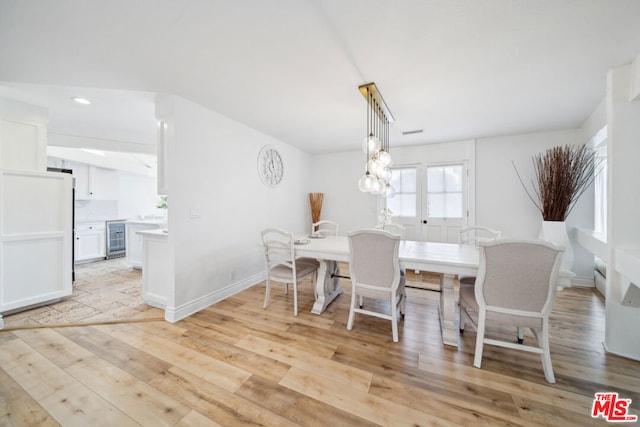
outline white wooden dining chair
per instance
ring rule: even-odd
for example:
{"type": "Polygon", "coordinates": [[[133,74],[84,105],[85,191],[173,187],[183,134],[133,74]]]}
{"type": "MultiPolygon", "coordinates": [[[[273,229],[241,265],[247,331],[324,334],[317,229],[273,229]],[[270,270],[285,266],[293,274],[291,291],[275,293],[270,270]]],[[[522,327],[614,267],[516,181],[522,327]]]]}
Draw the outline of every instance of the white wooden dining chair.
{"type": "Polygon", "coordinates": [[[311,233],[314,234],[320,234],[326,236],[336,236],[338,233],[338,229],[339,225],[336,222],[328,220],[322,220],[312,224],[312,228],[311,233]]]}
{"type": "Polygon", "coordinates": [[[265,310],[269,304],[271,284],[272,281],[280,282],[285,284],[285,294],[288,294],[288,286],[290,282],[293,286],[294,300],[294,316],[298,316],[298,282],[306,278],[310,278],[315,286],[318,264],[295,259],[295,251],[293,234],[279,229],[271,228],[262,231],[261,233],[264,251],[267,275],[266,280],[266,289],[263,307],[265,310]]]}
{"type": "MultiPolygon", "coordinates": [[[[463,244],[472,244],[476,245],[480,241],[487,241],[499,238],[501,237],[501,231],[499,230],[484,226],[468,226],[459,230],[459,241],[463,244]]],[[[460,285],[474,285],[476,280],[476,276],[460,275],[458,277],[460,285]]]]}
{"type": "Polygon", "coordinates": [[[400,274],[399,255],[400,236],[381,230],[371,230],[367,229],[354,232],[349,234],[349,251],[350,273],[352,284],[352,294],[347,329],[352,330],[356,313],[368,315],[391,320],[393,341],[398,343],[398,311],[404,316],[405,294],[405,278],[400,274]],[[357,301],[362,297],[387,301],[390,305],[390,314],[361,308],[357,301]]]}
{"type": "Polygon", "coordinates": [[[477,331],[474,361],[474,366],[481,368],[483,349],[485,344],[532,352],[540,354],[546,380],[550,383],[555,383],[549,348],[549,318],[555,299],[557,287],[556,283],[564,248],[539,240],[498,239],[491,241],[482,241],[478,243],[480,254],[480,263],[476,285],[461,287],[460,296],[459,325],[462,334],[467,323],[471,324],[477,331]],[[517,331],[517,343],[487,337],[487,325],[505,325],[515,327],[517,331]],[[523,344],[523,328],[530,328],[537,342],[535,346],[523,344]]]}

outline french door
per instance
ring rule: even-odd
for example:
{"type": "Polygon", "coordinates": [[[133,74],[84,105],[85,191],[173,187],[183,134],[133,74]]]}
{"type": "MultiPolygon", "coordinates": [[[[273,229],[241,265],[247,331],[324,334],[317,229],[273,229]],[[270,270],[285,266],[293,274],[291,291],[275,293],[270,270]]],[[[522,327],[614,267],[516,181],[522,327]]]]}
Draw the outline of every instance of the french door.
{"type": "Polygon", "coordinates": [[[398,166],[392,169],[392,184],[396,191],[395,197],[386,199],[386,207],[392,211],[393,222],[406,225],[406,239],[440,242],[458,242],[459,230],[468,224],[468,185],[467,181],[468,171],[467,163],[463,161],[446,163],[398,166]]]}

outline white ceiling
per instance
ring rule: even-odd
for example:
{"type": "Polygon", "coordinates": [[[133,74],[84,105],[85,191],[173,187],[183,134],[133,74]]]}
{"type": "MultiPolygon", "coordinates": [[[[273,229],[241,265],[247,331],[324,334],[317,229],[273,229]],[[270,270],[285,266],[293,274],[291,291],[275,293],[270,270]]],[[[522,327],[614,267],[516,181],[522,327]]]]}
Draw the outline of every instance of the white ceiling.
{"type": "Polygon", "coordinates": [[[366,128],[366,104],[357,87],[374,80],[397,121],[391,128],[391,146],[437,142],[532,131],[579,127],[605,95],[607,69],[631,62],[640,52],[640,0],[235,0],[82,0],[30,1],[0,0],[0,96],[26,100],[30,97],[51,110],[51,132],[145,143],[154,142],[153,97],[155,93],[176,93],[311,153],[358,149],[366,128]],[[93,105],[83,109],[67,101],[73,94],[93,98],[93,105]],[[421,134],[402,136],[400,132],[423,129],[421,134]]]}

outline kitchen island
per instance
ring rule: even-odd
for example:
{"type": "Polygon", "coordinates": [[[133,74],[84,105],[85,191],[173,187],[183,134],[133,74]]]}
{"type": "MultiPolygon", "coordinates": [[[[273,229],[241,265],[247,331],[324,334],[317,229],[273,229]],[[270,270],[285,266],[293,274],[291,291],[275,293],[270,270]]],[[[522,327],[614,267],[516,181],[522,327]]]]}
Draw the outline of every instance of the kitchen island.
{"type": "Polygon", "coordinates": [[[143,269],[143,236],[137,232],[148,230],[157,230],[166,227],[166,220],[146,219],[138,219],[134,220],[126,220],[126,255],[127,261],[134,269],[143,269]]]}
{"type": "Polygon", "coordinates": [[[165,309],[167,305],[170,293],[173,288],[174,274],[173,263],[169,256],[168,233],[167,229],[154,229],[135,232],[142,240],[142,260],[143,294],[144,302],[149,305],[161,309],[165,309]]]}

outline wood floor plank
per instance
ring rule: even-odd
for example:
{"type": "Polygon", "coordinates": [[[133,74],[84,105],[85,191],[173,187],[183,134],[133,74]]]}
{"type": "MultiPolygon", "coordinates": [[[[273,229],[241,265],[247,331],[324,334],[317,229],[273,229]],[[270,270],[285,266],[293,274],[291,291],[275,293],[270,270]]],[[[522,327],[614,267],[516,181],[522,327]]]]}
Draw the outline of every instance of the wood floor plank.
{"type": "Polygon", "coordinates": [[[292,390],[279,384],[257,376],[253,376],[235,393],[289,419],[299,425],[321,427],[347,426],[354,427],[360,426],[364,427],[378,425],[352,414],[348,411],[342,410],[292,390]]]}
{"type": "Polygon", "coordinates": [[[328,359],[321,358],[310,353],[294,349],[288,346],[286,346],[256,337],[249,336],[235,344],[237,346],[274,359],[287,364],[313,373],[331,379],[337,383],[340,383],[362,391],[367,392],[371,382],[372,374],[361,369],[347,366],[328,359]]]}
{"type": "Polygon", "coordinates": [[[166,393],[172,394],[184,404],[196,410],[215,422],[225,426],[295,426],[296,424],[281,416],[225,389],[212,382],[177,367],[173,367],[167,373],[153,380],[150,384],[166,393]]]}
{"type": "Polygon", "coordinates": [[[386,377],[375,376],[372,382],[370,394],[403,405],[431,414],[436,414],[450,421],[461,425],[488,426],[508,425],[515,426],[531,426],[533,422],[522,419],[518,410],[510,394],[482,387],[467,387],[467,395],[440,387],[424,386],[424,383],[409,384],[386,377]]]}
{"type": "Polygon", "coordinates": [[[572,411],[557,411],[557,407],[552,407],[536,400],[523,398],[518,396],[513,396],[519,408],[522,418],[529,423],[538,423],[544,425],[554,425],[559,426],[570,425],[597,426],[610,425],[604,419],[595,419],[590,417],[590,411],[585,417],[585,414],[579,414],[572,411]]]}
{"type": "Polygon", "coordinates": [[[36,426],[51,427],[61,425],[56,421],[12,378],[2,369],[0,368],[0,395],[0,426],[36,426]]]}
{"type": "Polygon", "coordinates": [[[589,416],[594,396],[586,396],[566,391],[550,384],[537,384],[515,377],[505,376],[471,366],[458,365],[444,360],[425,359],[421,357],[419,366],[421,370],[435,373],[452,378],[459,379],[471,384],[487,387],[494,387],[512,395],[536,400],[541,403],[556,407],[556,411],[572,411],[578,414],[584,414],[585,418],[589,416]]]}
{"type": "Polygon", "coordinates": [[[280,380],[287,372],[289,365],[273,359],[233,345],[229,345],[215,340],[206,335],[193,334],[179,338],[176,342],[183,346],[215,359],[224,361],[240,369],[276,382],[280,380]]]}
{"type": "Polygon", "coordinates": [[[188,413],[190,409],[169,396],[111,364],[97,357],[93,356],[77,362],[65,369],[69,374],[126,414],[142,426],[173,426],[188,413]]]}
{"type": "Polygon", "coordinates": [[[321,375],[316,375],[293,366],[280,383],[283,386],[335,407],[382,426],[452,426],[457,424],[442,419],[437,416],[418,411],[372,395],[362,391],[331,380],[321,375]]]}
{"type": "Polygon", "coordinates": [[[115,366],[119,367],[123,370],[141,380],[147,382],[169,369],[172,365],[148,353],[142,351],[94,328],[90,327],[80,327],[78,328],[62,328],[56,331],[63,336],[115,366]]]}
{"type": "Polygon", "coordinates": [[[175,427],[223,427],[222,425],[217,423],[205,416],[196,411],[192,410],[175,425],[175,427]]]}
{"type": "Polygon", "coordinates": [[[52,362],[47,359],[23,341],[19,339],[11,342],[0,344],[0,366],[17,382],[37,401],[53,394],[58,390],[73,385],[74,379],[65,373],[52,362]]]}
{"type": "Polygon", "coordinates": [[[21,340],[13,340],[9,346],[6,342],[0,346],[0,364],[6,372],[10,376],[58,422],[63,425],[77,426],[104,425],[104,421],[108,420],[119,426],[133,426],[138,425],[133,420],[96,394],[21,340]]]}
{"type": "Polygon", "coordinates": [[[173,365],[179,366],[186,370],[206,379],[210,379],[233,393],[244,381],[250,377],[251,373],[236,367],[223,361],[217,360],[180,345],[170,340],[150,335],[134,326],[126,325],[102,325],[95,327],[120,340],[148,353],[154,354],[161,359],[173,365]]]}
{"type": "Polygon", "coordinates": [[[56,332],[52,329],[31,329],[25,330],[15,331],[15,334],[37,351],[47,357],[47,359],[63,369],[81,359],[92,356],[91,352],[71,342],[61,335],[56,332]]]}
{"type": "MultiPolygon", "coordinates": [[[[252,335],[310,352],[321,357],[329,358],[335,351],[337,346],[335,341],[318,342],[314,337],[306,337],[300,334],[290,332],[290,328],[295,328],[297,324],[307,330],[317,330],[314,328],[309,328],[297,323],[292,323],[290,327],[285,330],[275,329],[269,328],[262,324],[249,323],[245,321],[240,321],[228,320],[221,324],[212,325],[211,328],[216,329],[219,333],[223,330],[233,334],[238,337],[243,338],[248,335],[252,335]]],[[[213,312],[215,308],[210,308],[203,311],[209,313],[213,312]]],[[[197,313],[198,319],[201,313],[197,313]]],[[[234,344],[239,340],[235,339],[234,344]]]]}

